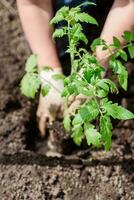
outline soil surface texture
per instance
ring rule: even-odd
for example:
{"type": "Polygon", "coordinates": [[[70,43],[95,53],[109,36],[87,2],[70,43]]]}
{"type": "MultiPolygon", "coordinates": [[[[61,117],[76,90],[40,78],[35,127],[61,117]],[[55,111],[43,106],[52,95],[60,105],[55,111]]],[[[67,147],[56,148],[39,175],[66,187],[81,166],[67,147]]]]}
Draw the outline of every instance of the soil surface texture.
{"type": "MultiPolygon", "coordinates": [[[[36,124],[36,103],[31,102],[20,94],[19,84],[24,72],[24,65],[26,58],[31,54],[21,27],[14,0],[1,0],[0,5],[0,25],[1,29],[0,34],[0,200],[134,200],[134,121],[115,122],[112,147],[110,153],[103,150],[98,150],[91,148],[76,148],[71,142],[67,144],[66,140],[57,142],[63,154],[57,155],[47,150],[47,142],[42,140],[39,136],[36,124]],[[62,150],[62,145],[67,147],[62,150]]],[[[127,94],[121,92],[121,96],[117,97],[119,102],[130,110],[134,112],[134,79],[134,66],[131,62],[127,64],[129,72],[129,90],[127,94]]],[[[59,136],[59,124],[55,122],[56,123],[52,126],[55,137],[59,136]]]]}

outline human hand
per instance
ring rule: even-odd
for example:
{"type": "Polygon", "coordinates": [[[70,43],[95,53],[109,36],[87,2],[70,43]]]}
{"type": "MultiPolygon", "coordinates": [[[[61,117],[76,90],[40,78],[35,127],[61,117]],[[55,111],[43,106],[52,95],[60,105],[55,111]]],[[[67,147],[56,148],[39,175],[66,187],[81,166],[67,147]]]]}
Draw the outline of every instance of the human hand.
{"type": "Polygon", "coordinates": [[[63,88],[63,80],[55,80],[51,77],[54,75],[62,72],[60,68],[56,68],[52,71],[42,71],[40,75],[42,80],[43,85],[51,83],[50,84],[51,88],[47,96],[43,97],[41,94],[40,97],[37,112],[38,126],[42,137],[45,137],[46,131],[46,124],[49,120],[49,123],[51,123],[55,120],[57,116],[61,118],[63,113],[63,100],[60,94],[60,90],[61,92],[63,88]]]}
{"type": "Polygon", "coordinates": [[[91,98],[89,97],[88,97],[82,94],[80,94],[76,96],[70,96],[69,100],[68,101],[68,109],[64,112],[64,116],[65,115],[75,114],[76,110],[78,109],[80,105],[84,103],[91,98]]]}
{"type": "Polygon", "coordinates": [[[97,59],[106,69],[108,66],[108,62],[109,54],[109,50],[102,50],[102,46],[98,46],[96,50],[96,51],[95,55],[97,59]]]}

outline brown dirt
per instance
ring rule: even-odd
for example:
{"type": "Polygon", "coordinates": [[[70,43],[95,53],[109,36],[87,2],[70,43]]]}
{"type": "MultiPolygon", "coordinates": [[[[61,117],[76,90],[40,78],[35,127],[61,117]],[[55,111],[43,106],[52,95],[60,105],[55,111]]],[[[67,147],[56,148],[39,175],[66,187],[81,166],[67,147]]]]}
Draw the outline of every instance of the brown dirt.
{"type": "MultiPolygon", "coordinates": [[[[30,52],[21,29],[16,10],[12,10],[11,8],[15,8],[13,0],[9,2],[4,0],[1,2],[8,2],[5,7],[0,2],[0,25],[1,29],[0,34],[0,115],[0,200],[7,200],[78,200],[134,200],[134,125],[133,121],[116,123],[116,127],[114,131],[112,149],[108,153],[103,150],[98,151],[92,148],[80,150],[75,147],[71,148],[68,146],[68,155],[63,155],[60,157],[53,157],[46,155],[46,142],[40,139],[36,128],[35,115],[36,105],[33,104],[25,98],[21,96],[19,89],[19,83],[23,74],[24,64],[26,58],[30,52]]],[[[131,78],[129,90],[126,96],[122,92],[122,98],[119,99],[123,105],[134,111],[134,100],[133,96],[134,88],[134,84],[131,83],[133,79],[131,78]]],[[[129,72],[133,78],[132,70],[133,66],[132,64],[128,64],[129,72]]],[[[56,129],[59,125],[55,125],[56,129]]]]}

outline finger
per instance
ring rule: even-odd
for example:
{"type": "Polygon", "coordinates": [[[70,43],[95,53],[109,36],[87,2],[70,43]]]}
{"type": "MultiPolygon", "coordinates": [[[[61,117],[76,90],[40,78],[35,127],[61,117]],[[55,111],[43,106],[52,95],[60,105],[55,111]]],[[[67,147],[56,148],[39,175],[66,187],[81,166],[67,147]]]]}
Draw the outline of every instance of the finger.
{"type": "Polygon", "coordinates": [[[64,114],[66,115],[67,114],[74,114],[77,108],[80,106],[81,102],[80,100],[75,100],[70,106],[64,114]]]}
{"type": "Polygon", "coordinates": [[[75,100],[76,96],[72,95],[68,98],[68,105],[71,105],[74,100],[75,100]]]}
{"type": "Polygon", "coordinates": [[[46,135],[46,120],[47,122],[46,116],[45,118],[42,114],[40,118],[39,117],[38,125],[41,136],[42,137],[44,138],[46,135]]]}
{"type": "Polygon", "coordinates": [[[57,109],[56,118],[58,119],[62,119],[63,118],[64,106],[62,103],[59,107],[58,111],[57,109]]]}

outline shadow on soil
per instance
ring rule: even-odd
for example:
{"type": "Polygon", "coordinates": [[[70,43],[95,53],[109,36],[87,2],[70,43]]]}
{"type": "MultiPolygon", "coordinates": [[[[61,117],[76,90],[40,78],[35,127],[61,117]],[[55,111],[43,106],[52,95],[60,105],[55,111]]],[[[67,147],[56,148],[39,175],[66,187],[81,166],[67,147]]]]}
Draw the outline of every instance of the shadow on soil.
{"type": "Polygon", "coordinates": [[[134,159],[129,158],[127,159],[120,160],[115,156],[110,157],[112,158],[103,159],[99,160],[99,159],[86,160],[86,162],[82,159],[75,157],[77,158],[67,157],[68,158],[63,157],[63,156],[59,158],[57,157],[48,157],[44,155],[42,155],[31,153],[28,154],[27,152],[21,152],[23,153],[18,153],[11,155],[0,155],[0,164],[7,165],[36,165],[45,166],[54,167],[58,165],[65,167],[71,166],[74,167],[80,166],[78,167],[91,166],[101,165],[106,166],[115,166],[120,165],[124,171],[130,174],[133,173],[134,165],[134,159]]]}

